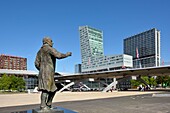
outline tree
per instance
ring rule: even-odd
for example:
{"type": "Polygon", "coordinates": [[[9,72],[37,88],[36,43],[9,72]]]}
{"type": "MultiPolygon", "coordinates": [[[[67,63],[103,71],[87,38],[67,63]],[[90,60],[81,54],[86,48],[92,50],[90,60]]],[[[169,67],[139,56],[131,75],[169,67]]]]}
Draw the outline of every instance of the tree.
{"type": "Polygon", "coordinates": [[[25,82],[22,77],[17,77],[13,75],[11,76],[7,76],[5,73],[0,79],[0,90],[14,90],[23,91],[21,90],[25,89],[25,82]]]}
{"type": "MultiPolygon", "coordinates": [[[[142,76],[141,79],[142,79],[148,84],[152,86],[156,86],[157,84],[156,80],[152,77],[144,76],[142,76]]],[[[131,82],[132,86],[136,86],[136,87],[140,85],[140,84],[145,85],[145,84],[138,80],[131,80],[131,82]]]]}
{"type": "Polygon", "coordinates": [[[162,85],[162,87],[170,86],[170,76],[166,75],[162,76],[158,76],[156,79],[157,83],[162,85]]]}
{"type": "Polygon", "coordinates": [[[141,79],[142,79],[148,84],[150,84],[149,77],[147,76],[142,76],[141,79]]]}
{"type": "Polygon", "coordinates": [[[10,82],[11,80],[10,88],[9,89],[13,90],[17,90],[17,88],[18,82],[17,84],[18,81],[16,76],[12,75],[11,77],[10,75],[10,82]]]}
{"type": "Polygon", "coordinates": [[[152,86],[156,86],[157,84],[156,79],[154,77],[150,77],[149,80],[149,84],[152,86]]]}
{"type": "Polygon", "coordinates": [[[19,91],[23,91],[21,90],[25,89],[25,81],[22,79],[24,78],[18,77],[17,80],[18,81],[16,87],[16,89],[19,91]]]}
{"type": "Polygon", "coordinates": [[[129,81],[131,82],[132,87],[137,87],[142,83],[140,81],[134,80],[129,81]]]}
{"type": "Polygon", "coordinates": [[[10,88],[11,81],[10,80],[9,75],[8,77],[5,73],[0,79],[0,89],[3,90],[9,90],[10,88]]]}

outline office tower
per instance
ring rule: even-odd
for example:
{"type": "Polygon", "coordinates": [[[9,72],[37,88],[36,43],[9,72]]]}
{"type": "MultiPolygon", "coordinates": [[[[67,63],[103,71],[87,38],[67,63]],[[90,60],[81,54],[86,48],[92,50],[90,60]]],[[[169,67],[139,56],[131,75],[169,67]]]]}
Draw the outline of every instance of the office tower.
{"type": "Polygon", "coordinates": [[[25,58],[15,56],[5,55],[1,54],[3,55],[0,55],[0,69],[6,69],[21,70],[27,70],[27,59],[25,58]]]}
{"type": "Polygon", "coordinates": [[[82,65],[82,71],[89,65],[92,60],[92,57],[99,56],[103,56],[103,35],[102,31],[98,30],[88,26],[81,26],[80,28],[79,26],[80,38],[81,53],[82,65]]]}
{"type": "Polygon", "coordinates": [[[76,64],[75,67],[75,73],[81,73],[81,64],[76,64]]]}
{"type": "Polygon", "coordinates": [[[89,59],[89,57],[94,56],[102,56],[103,54],[103,35],[102,31],[92,28],[88,26],[81,26],[83,27],[79,27],[80,35],[81,52],[81,56],[83,60],[86,60],[87,56],[89,59]]]}
{"type": "Polygon", "coordinates": [[[134,68],[144,67],[148,67],[159,66],[160,64],[160,31],[155,28],[149,30],[124,39],[124,54],[132,55],[133,57],[133,64],[134,68]]]}
{"type": "Polygon", "coordinates": [[[121,55],[116,55],[104,56],[103,41],[103,32],[100,30],[87,26],[81,26],[80,28],[79,26],[80,38],[81,56],[82,63],[81,68],[82,72],[90,72],[105,71],[117,69],[121,69],[123,67],[121,66],[128,67],[132,67],[132,56],[123,54],[121,55]]]}

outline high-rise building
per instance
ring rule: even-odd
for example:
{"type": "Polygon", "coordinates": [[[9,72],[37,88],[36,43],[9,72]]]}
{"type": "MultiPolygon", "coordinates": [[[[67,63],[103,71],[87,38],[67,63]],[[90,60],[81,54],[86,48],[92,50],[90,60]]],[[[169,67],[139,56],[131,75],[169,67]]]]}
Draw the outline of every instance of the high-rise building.
{"type": "Polygon", "coordinates": [[[81,73],[81,64],[76,64],[75,67],[75,73],[81,73]]]}
{"type": "Polygon", "coordinates": [[[88,60],[89,57],[96,56],[102,56],[104,54],[103,49],[103,35],[102,31],[92,28],[88,26],[81,26],[80,28],[79,26],[80,36],[81,52],[82,61],[83,60],[88,60]]]}
{"type": "Polygon", "coordinates": [[[5,55],[1,54],[3,55],[0,55],[0,69],[6,69],[21,70],[27,70],[27,59],[25,58],[15,56],[5,55]]]}
{"type": "Polygon", "coordinates": [[[81,56],[82,63],[81,68],[82,72],[88,72],[105,71],[117,69],[121,69],[123,67],[132,67],[132,56],[123,54],[121,55],[116,55],[104,56],[103,41],[103,32],[100,30],[87,26],[81,26],[80,28],[79,26],[80,38],[81,56]]]}
{"type": "Polygon", "coordinates": [[[81,26],[80,28],[79,26],[80,38],[81,53],[82,67],[82,71],[84,71],[84,69],[88,68],[90,60],[92,59],[92,57],[98,56],[102,56],[104,55],[103,52],[104,54],[103,49],[103,35],[102,31],[98,30],[88,26],[81,26]]]}
{"type": "Polygon", "coordinates": [[[132,55],[133,57],[133,64],[134,68],[144,67],[148,67],[159,66],[160,64],[160,31],[155,28],[154,28],[147,31],[137,34],[133,36],[127,37],[129,38],[124,39],[124,54],[132,55]]]}

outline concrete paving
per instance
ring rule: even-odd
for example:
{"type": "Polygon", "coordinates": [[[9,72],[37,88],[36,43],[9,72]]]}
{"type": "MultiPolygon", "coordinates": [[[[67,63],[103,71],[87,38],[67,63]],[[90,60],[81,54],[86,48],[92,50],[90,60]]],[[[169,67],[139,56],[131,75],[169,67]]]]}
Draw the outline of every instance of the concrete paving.
{"type": "MultiPolygon", "coordinates": [[[[124,92],[110,92],[106,93],[98,92],[65,92],[57,94],[54,99],[53,105],[56,106],[61,106],[68,109],[79,112],[80,113],[130,113],[170,113],[170,98],[164,97],[155,97],[151,96],[158,93],[167,95],[170,92],[151,91],[147,92],[131,91],[126,91],[124,92]]],[[[1,93],[0,98],[0,113],[10,113],[14,111],[22,111],[39,107],[40,99],[40,94],[8,94],[2,95],[1,93]]]]}
{"type": "MultiPolygon", "coordinates": [[[[118,97],[123,96],[138,95],[147,94],[158,93],[156,92],[141,92],[135,91],[137,92],[132,91],[126,92],[121,92],[116,91],[112,92],[108,92],[106,93],[100,92],[70,92],[56,93],[56,94],[54,98],[53,102],[57,102],[74,101],[85,100],[98,99],[105,98],[118,97]]],[[[39,104],[40,102],[40,93],[31,93],[29,94],[0,94],[0,107],[19,106],[24,105],[39,104]]]]}

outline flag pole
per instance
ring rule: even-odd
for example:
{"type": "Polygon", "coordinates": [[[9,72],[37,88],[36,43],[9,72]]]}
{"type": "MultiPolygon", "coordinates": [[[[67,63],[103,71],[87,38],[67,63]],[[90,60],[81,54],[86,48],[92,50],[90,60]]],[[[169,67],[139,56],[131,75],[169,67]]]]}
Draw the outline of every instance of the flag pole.
{"type": "Polygon", "coordinates": [[[139,62],[139,68],[142,68],[141,61],[139,58],[139,52],[137,46],[136,49],[136,58],[138,59],[137,62],[139,62]]]}

